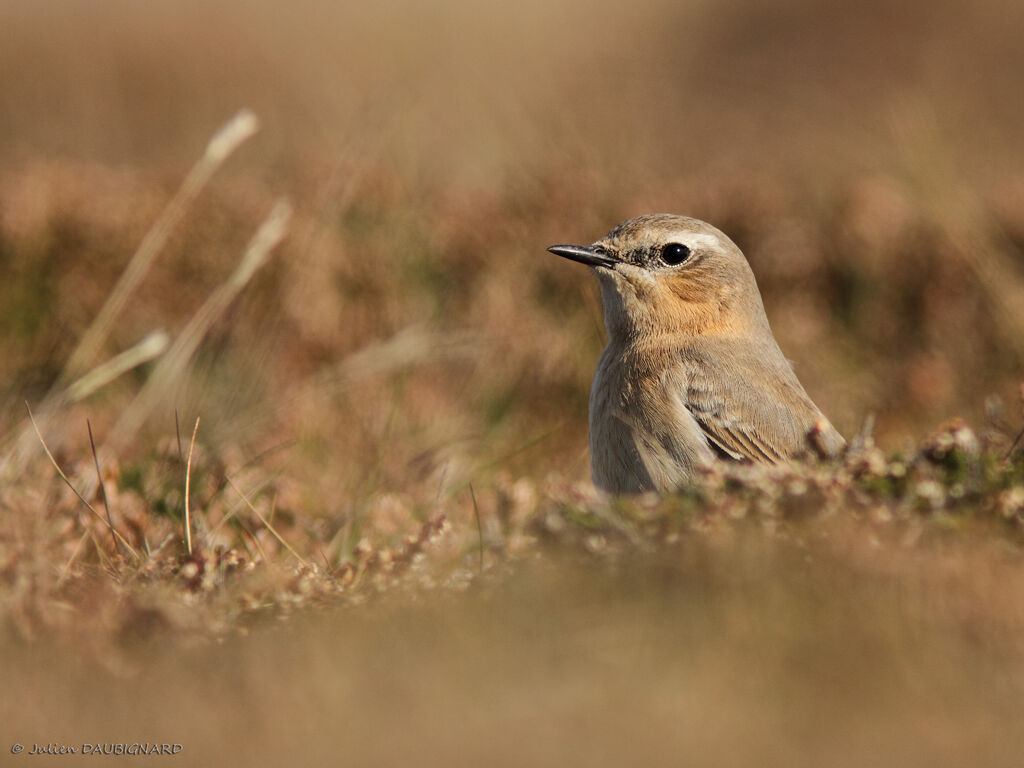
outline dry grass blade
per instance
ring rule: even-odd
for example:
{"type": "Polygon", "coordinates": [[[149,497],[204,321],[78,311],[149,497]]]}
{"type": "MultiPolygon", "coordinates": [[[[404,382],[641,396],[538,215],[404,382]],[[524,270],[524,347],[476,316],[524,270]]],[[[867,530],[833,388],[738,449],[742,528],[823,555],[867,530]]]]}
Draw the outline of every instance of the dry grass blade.
{"type": "Polygon", "coordinates": [[[1017,434],[1015,438],[1012,442],[1009,448],[1006,452],[1004,456],[1005,459],[1009,459],[1013,456],[1014,452],[1024,436],[1024,428],[1022,428],[1017,434]]]}
{"type": "Polygon", "coordinates": [[[239,495],[248,507],[253,513],[267,529],[278,541],[285,548],[300,562],[305,566],[308,566],[308,562],[280,535],[269,521],[260,513],[246,496],[228,476],[226,479],[228,483],[239,495]]]}
{"type": "Polygon", "coordinates": [[[175,433],[176,437],[177,453],[179,462],[184,460],[182,448],[179,415],[177,409],[174,410],[175,422],[175,433]]]}
{"type": "Polygon", "coordinates": [[[142,341],[88,372],[69,386],[65,395],[59,396],[61,402],[75,402],[83,399],[125,373],[158,357],[168,348],[169,336],[163,331],[156,331],[146,336],[142,341]]]}
{"type": "Polygon", "coordinates": [[[253,418],[257,420],[271,420],[279,410],[292,408],[303,400],[317,397],[324,389],[338,392],[373,378],[386,376],[422,365],[445,361],[470,360],[478,357],[485,347],[478,333],[468,332],[436,331],[415,323],[402,328],[387,338],[370,342],[360,349],[349,354],[340,362],[330,365],[315,375],[311,376],[291,393],[276,402],[273,409],[267,409],[253,418]]]}
{"type": "Polygon", "coordinates": [[[86,539],[90,537],[90,531],[87,530],[80,538],[67,562],[62,569],[57,581],[57,586],[60,587],[65,582],[71,571],[73,565],[81,551],[86,539]]]}
{"type": "Polygon", "coordinates": [[[484,544],[482,528],[478,504],[472,484],[470,482],[469,489],[473,505],[474,515],[478,534],[479,548],[479,560],[478,565],[481,572],[483,571],[484,559],[484,544]]]}
{"type": "Polygon", "coordinates": [[[470,332],[444,333],[431,330],[418,325],[411,325],[402,329],[386,340],[375,342],[349,355],[340,363],[314,379],[311,385],[315,387],[332,386],[340,387],[376,376],[387,374],[428,361],[460,359],[470,358],[480,353],[481,345],[479,337],[470,332]]]}
{"type": "Polygon", "coordinates": [[[112,533],[115,552],[118,547],[118,542],[117,537],[113,535],[114,528],[115,528],[110,511],[107,494],[103,480],[90,421],[87,418],[87,429],[96,472],[98,485],[104,505],[108,523],[112,533]]]}
{"type": "MultiPolygon", "coordinates": [[[[1005,454],[1005,459],[1010,459],[1013,455],[1018,445],[1024,436],[1024,427],[1017,433],[1017,434],[1010,447],[1005,454]]],[[[1019,391],[1022,415],[1024,415],[1024,381],[1019,386],[1019,391]]]]}
{"type": "Polygon", "coordinates": [[[185,517],[184,521],[186,542],[188,554],[192,554],[191,526],[190,507],[190,483],[192,459],[200,420],[197,416],[187,458],[186,469],[185,498],[184,504],[185,508],[185,517]]]}
{"type": "Polygon", "coordinates": [[[179,382],[208,330],[265,262],[271,252],[285,236],[292,209],[286,201],[280,200],[254,235],[237,267],[224,284],[219,287],[196,312],[157,365],[140,393],[125,410],[112,432],[110,443],[120,447],[133,436],[156,405],[168,395],[179,382]]]}
{"type": "MultiPolygon", "coordinates": [[[[44,401],[39,419],[46,425],[53,412],[62,406],[81,400],[125,373],[159,356],[167,347],[167,336],[161,330],[148,335],[142,341],[92,370],[73,383],[64,391],[50,396],[44,401]]],[[[33,425],[26,424],[10,448],[0,461],[0,476],[12,476],[18,474],[32,451],[33,437],[33,425]]]]}
{"type": "Polygon", "coordinates": [[[126,304],[130,296],[147,273],[155,258],[166,243],[171,232],[216,171],[234,150],[258,131],[259,121],[251,111],[243,110],[222,127],[209,142],[203,155],[191,170],[174,197],[148,232],[95,319],[70,357],[58,385],[88,366],[108,336],[114,320],[126,304]]]}
{"type": "Polygon", "coordinates": [[[46,443],[38,427],[30,406],[25,402],[31,424],[48,458],[60,477],[85,506],[91,512],[100,520],[110,527],[112,533],[128,550],[136,560],[140,559],[138,554],[117,530],[81,495],[61,468],[46,443]]]}

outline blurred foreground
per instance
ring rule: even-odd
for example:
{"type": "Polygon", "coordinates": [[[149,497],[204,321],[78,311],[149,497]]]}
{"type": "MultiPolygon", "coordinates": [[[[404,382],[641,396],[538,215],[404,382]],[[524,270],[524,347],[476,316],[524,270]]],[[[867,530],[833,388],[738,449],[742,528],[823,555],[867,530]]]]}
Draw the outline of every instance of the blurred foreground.
{"type": "MultiPolygon", "coordinates": [[[[181,743],[175,765],[330,765],[560,765],[913,766],[1019,766],[1024,729],[1019,713],[1024,694],[1023,581],[1020,568],[993,561],[992,553],[953,551],[932,558],[904,553],[896,563],[853,566],[849,561],[750,538],[726,545],[691,544],[680,551],[627,557],[609,564],[539,560],[520,566],[512,577],[484,579],[469,595],[379,599],[370,605],[325,611],[211,646],[177,648],[158,636],[132,646],[128,654],[135,672],[125,675],[82,664],[50,645],[4,647],[7,691],[3,708],[3,738],[31,743],[181,743]]],[[[116,764],[152,763],[153,757],[120,758],[116,764]]]]}

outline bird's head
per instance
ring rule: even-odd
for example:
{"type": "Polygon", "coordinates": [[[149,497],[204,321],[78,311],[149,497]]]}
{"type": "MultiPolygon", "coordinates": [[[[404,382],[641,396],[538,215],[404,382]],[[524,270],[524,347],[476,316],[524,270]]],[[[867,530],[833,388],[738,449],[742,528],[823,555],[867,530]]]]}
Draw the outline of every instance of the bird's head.
{"type": "Polygon", "coordinates": [[[724,233],[702,221],[672,214],[652,214],[628,220],[614,228],[603,238],[588,246],[556,245],[547,249],[552,253],[591,266],[600,280],[606,325],[611,340],[625,340],[669,334],[702,334],[735,335],[764,332],[767,326],[762,303],[753,274],[742,252],[724,233]]]}

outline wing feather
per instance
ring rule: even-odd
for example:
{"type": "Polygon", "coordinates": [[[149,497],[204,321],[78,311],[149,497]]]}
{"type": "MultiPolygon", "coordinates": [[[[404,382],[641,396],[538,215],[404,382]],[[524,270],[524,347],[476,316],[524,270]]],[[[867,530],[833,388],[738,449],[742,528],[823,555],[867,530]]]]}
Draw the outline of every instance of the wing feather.
{"type": "Polygon", "coordinates": [[[710,444],[720,453],[732,459],[771,463],[779,463],[806,446],[806,434],[818,418],[823,418],[797,383],[782,380],[753,382],[735,379],[728,390],[702,377],[691,377],[685,389],[684,402],[710,444]]]}

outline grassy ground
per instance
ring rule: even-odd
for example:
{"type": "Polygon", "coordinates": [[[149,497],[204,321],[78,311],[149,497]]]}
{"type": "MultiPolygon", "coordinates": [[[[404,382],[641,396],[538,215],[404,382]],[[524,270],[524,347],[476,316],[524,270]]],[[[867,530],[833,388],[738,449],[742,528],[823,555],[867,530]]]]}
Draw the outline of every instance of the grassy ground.
{"type": "Polygon", "coordinates": [[[0,645],[5,663],[0,744],[181,742],[177,763],[278,764],[300,755],[310,764],[647,762],[770,765],[1016,765],[1022,743],[1024,450],[1014,442],[1024,421],[1024,162],[1018,148],[1021,8],[1010,2],[845,6],[839,3],[647,2],[627,12],[614,3],[392,3],[378,11],[305,0],[286,12],[268,3],[102,1],[86,16],[68,2],[0,3],[0,645]],[[551,242],[591,242],[620,220],[653,210],[692,214],[722,227],[749,255],[776,335],[812,396],[854,445],[840,464],[718,470],[673,499],[601,500],[587,483],[586,399],[603,335],[597,289],[587,272],[543,252],[551,242]],[[243,106],[259,116],[259,131],[200,161],[211,135],[243,106]],[[161,330],[163,353],[114,369],[106,363],[161,330]],[[119,297],[132,262],[141,278],[119,297]]]}

